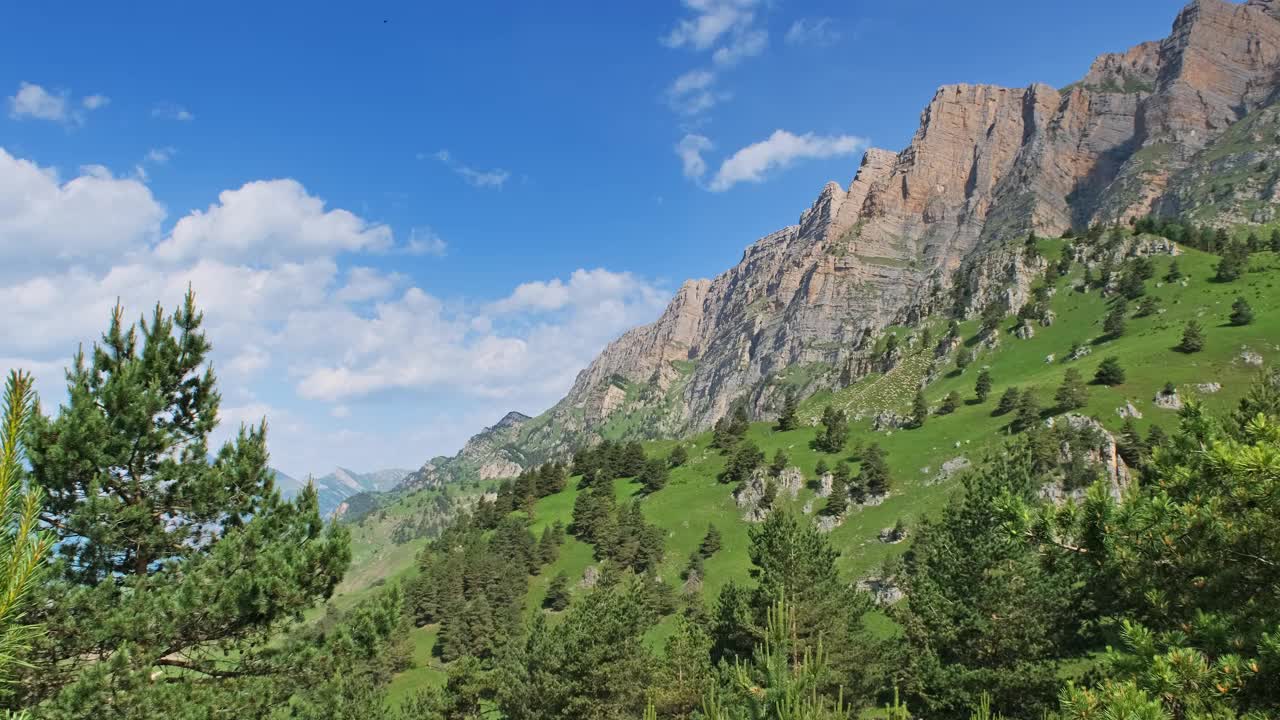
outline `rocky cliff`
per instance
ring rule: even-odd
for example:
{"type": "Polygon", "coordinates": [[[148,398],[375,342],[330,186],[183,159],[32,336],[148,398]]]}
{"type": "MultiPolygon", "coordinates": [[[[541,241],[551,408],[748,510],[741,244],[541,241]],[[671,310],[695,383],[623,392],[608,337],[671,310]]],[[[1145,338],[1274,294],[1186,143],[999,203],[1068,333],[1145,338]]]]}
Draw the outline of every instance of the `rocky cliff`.
{"type": "Polygon", "coordinates": [[[740,400],[758,417],[769,417],[787,390],[809,391],[848,383],[870,372],[873,341],[887,326],[911,322],[950,305],[957,285],[971,312],[1001,295],[1015,307],[1025,300],[1029,270],[1011,242],[1033,231],[1046,236],[1095,223],[1122,222],[1151,213],[1195,215],[1201,222],[1272,219],[1280,190],[1280,0],[1198,0],[1179,13],[1168,38],[1097,58],[1081,81],[1061,90],[1040,83],[1019,89],[980,85],[947,85],[938,90],[923,112],[914,138],[902,152],[869,149],[848,188],[829,182],[797,222],[749,245],[739,263],[715,279],[686,281],[658,322],[625,333],[580,373],[565,399],[537,419],[480,434],[457,458],[423,468],[455,467],[484,475],[509,474],[523,464],[566,453],[573,445],[599,437],[652,437],[705,428],[740,400]],[[1221,177],[1235,172],[1225,190],[1221,177]]]}

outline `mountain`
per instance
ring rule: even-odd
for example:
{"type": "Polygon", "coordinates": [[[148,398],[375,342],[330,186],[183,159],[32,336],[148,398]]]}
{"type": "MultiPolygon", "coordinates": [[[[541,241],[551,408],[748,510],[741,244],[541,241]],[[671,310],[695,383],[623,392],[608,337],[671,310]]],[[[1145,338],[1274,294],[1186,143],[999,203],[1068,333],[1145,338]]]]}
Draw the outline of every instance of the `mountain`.
{"type": "MultiPolygon", "coordinates": [[[[360,493],[386,492],[398,486],[411,471],[396,469],[387,469],[366,473],[360,473],[340,467],[327,475],[312,479],[317,489],[321,515],[327,517],[333,514],[351,497],[360,493]]],[[[277,486],[285,498],[292,497],[304,488],[307,481],[294,478],[274,468],[277,486]]]]}
{"type": "Polygon", "coordinates": [[[829,182],[797,222],[753,243],[736,266],[712,280],[687,280],[657,322],[624,333],[583,370],[564,399],[539,417],[488,427],[452,458],[434,458],[409,481],[504,476],[600,437],[637,438],[675,436],[706,428],[740,401],[759,419],[773,416],[789,391],[804,394],[846,386],[876,369],[875,342],[891,326],[910,324],[936,311],[955,308],[970,316],[995,300],[1016,308],[1025,302],[1033,271],[1014,242],[1032,232],[1049,236],[1099,223],[1128,222],[1146,215],[1180,216],[1219,227],[1275,220],[1280,187],[1280,0],[1196,0],[1179,13],[1167,38],[1098,57],[1082,80],[1060,90],[1040,83],[1021,88],[958,84],[941,87],[921,115],[919,128],[906,150],[869,149],[848,188],[829,182]]]}

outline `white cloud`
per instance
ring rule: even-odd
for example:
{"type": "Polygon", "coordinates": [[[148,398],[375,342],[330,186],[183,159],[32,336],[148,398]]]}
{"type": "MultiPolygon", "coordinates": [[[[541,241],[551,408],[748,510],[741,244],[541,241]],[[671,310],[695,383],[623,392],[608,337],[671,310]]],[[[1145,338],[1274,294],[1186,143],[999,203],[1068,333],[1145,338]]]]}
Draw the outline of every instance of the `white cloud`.
{"type": "MultiPolygon", "coordinates": [[[[392,250],[390,229],[325,204],[293,180],[261,181],[223,192],[211,207],[182,216],[167,235],[160,232],[164,213],[145,185],[90,166],[65,183],[54,171],[0,152],[0,256],[19,248],[20,273],[12,258],[0,259],[0,363],[35,369],[48,406],[62,401],[61,369],[79,345],[95,341],[117,301],[132,320],[157,303],[174,308],[189,286],[196,291],[225,401],[219,438],[225,438],[240,423],[269,419],[273,463],[295,475],[336,465],[411,465],[439,452],[454,452],[466,437],[513,407],[535,413],[559,399],[594,355],[621,331],[657,317],[670,295],[639,277],[600,269],[581,269],[568,275],[521,284],[500,300],[440,299],[405,277],[360,260],[372,253],[392,250]],[[332,425],[347,416],[355,399],[379,404],[378,417],[401,413],[357,438],[338,442],[332,425]],[[420,412],[423,394],[435,415],[420,412]]],[[[424,229],[399,250],[409,253],[415,238],[429,248],[431,235],[424,229]]]]}
{"type": "Polygon", "coordinates": [[[728,70],[747,58],[759,55],[767,48],[768,34],[764,29],[756,27],[756,10],[763,0],[682,0],[685,7],[693,16],[682,19],[662,40],[664,45],[674,48],[687,48],[699,52],[711,50],[710,61],[714,70],[704,68],[688,71],[676,78],[665,92],[666,103],[677,113],[689,117],[701,116],[717,105],[731,98],[731,93],[715,87],[720,71],[728,70]]]}
{"type": "Polygon", "coordinates": [[[750,25],[754,18],[754,8],[760,4],[760,0],[683,0],[683,5],[692,13],[693,17],[681,19],[677,24],[661,41],[671,48],[690,47],[696,50],[707,50],[724,35],[736,29],[740,30],[750,25]]]}
{"type": "Polygon", "coordinates": [[[31,118],[65,123],[74,121],[74,117],[68,110],[68,92],[51,93],[39,85],[22,81],[15,95],[9,98],[10,116],[15,119],[31,118]]]}
{"type": "MultiPolygon", "coordinates": [[[[470,184],[479,188],[501,189],[510,177],[510,172],[501,168],[497,168],[490,170],[478,170],[457,161],[448,150],[443,149],[434,154],[435,158],[448,167],[470,184]]],[[[425,155],[418,153],[418,159],[425,159],[425,155]]]]}
{"type": "Polygon", "coordinates": [[[391,295],[395,289],[406,282],[406,278],[398,273],[384,274],[370,267],[356,266],[347,270],[347,279],[345,285],[334,294],[335,299],[345,303],[355,303],[383,299],[391,295]]]}
{"type": "Polygon", "coordinates": [[[159,257],[173,261],[202,257],[256,261],[274,258],[317,257],[345,251],[384,250],[391,248],[392,232],[386,225],[371,223],[343,209],[326,210],[322,199],[308,194],[301,184],[291,179],[248,182],[238,190],[227,190],[220,193],[218,201],[203,212],[197,210],[178,221],[169,237],[155,249],[159,257]]]}
{"type": "Polygon", "coordinates": [[[710,190],[718,192],[726,190],[741,182],[761,183],[769,171],[786,167],[799,159],[819,159],[854,154],[867,147],[866,139],[850,135],[828,136],[819,136],[812,133],[797,135],[784,130],[777,130],[767,139],[744,147],[725,160],[709,185],[710,190]]]}
{"type": "Polygon", "coordinates": [[[710,140],[704,136],[695,134],[686,134],[675,147],[676,154],[680,157],[682,164],[682,171],[685,177],[691,179],[701,178],[706,172],[707,166],[702,154],[713,148],[710,140]]]}
{"type": "Polygon", "coordinates": [[[92,111],[104,107],[110,103],[110,98],[104,95],[98,94],[94,94],[82,98],[82,106],[86,109],[92,111]]]}
{"type": "Polygon", "coordinates": [[[295,316],[285,336],[303,343],[322,326],[349,340],[341,361],[311,366],[302,373],[296,390],[305,397],[334,401],[390,390],[429,390],[446,388],[485,398],[526,398],[524,405],[547,405],[569,388],[577,372],[610,340],[626,328],[654,319],[665,305],[668,295],[628,273],[579,269],[565,281],[558,278],[521,284],[509,296],[488,306],[484,311],[498,318],[453,309],[417,288],[410,288],[397,301],[379,304],[370,318],[343,312],[295,316]]]}
{"type": "Polygon", "coordinates": [[[720,67],[732,67],[746,58],[759,55],[766,49],[768,38],[767,33],[762,30],[748,30],[734,35],[729,44],[716,50],[712,56],[714,63],[720,67]]]}
{"type": "Polygon", "coordinates": [[[151,112],[153,118],[174,120],[184,122],[192,121],[196,118],[193,113],[183,106],[172,102],[162,101],[154,105],[151,112]]]}
{"type": "Polygon", "coordinates": [[[118,261],[120,256],[158,237],[165,211],[145,185],[135,179],[115,177],[99,166],[81,168],[81,174],[63,183],[56,171],[13,156],[0,147],[0,259],[0,282],[5,278],[5,266],[20,272],[31,262],[49,260],[85,262],[118,261]]]}
{"type": "Polygon", "coordinates": [[[730,94],[713,88],[718,75],[712,71],[704,69],[698,69],[687,72],[676,78],[666,92],[667,101],[670,107],[678,113],[690,116],[698,115],[710,109],[720,102],[728,99],[730,94]]]}
{"type": "Polygon", "coordinates": [[[828,17],[820,18],[801,18],[793,22],[785,36],[786,43],[793,45],[820,47],[829,46],[839,41],[841,37],[840,31],[836,30],[834,21],[828,17]]]}
{"type": "Polygon", "coordinates": [[[144,161],[152,164],[159,165],[167,164],[176,151],[173,147],[165,147],[161,148],[150,148],[144,157],[144,161]]]}
{"type": "Polygon", "coordinates": [[[448,247],[447,242],[430,228],[418,227],[411,230],[408,240],[404,248],[404,252],[411,255],[428,255],[441,257],[445,255],[448,247]]]}

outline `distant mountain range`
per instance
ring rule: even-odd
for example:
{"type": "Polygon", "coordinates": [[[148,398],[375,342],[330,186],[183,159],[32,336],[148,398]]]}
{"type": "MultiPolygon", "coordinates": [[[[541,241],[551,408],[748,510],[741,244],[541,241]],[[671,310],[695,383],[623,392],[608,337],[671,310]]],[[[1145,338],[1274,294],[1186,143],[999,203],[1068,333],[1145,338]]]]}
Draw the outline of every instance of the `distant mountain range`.
{"type": "MultiPolygon", "coordinates": [[[[327,517],[333,514],[348,498],[359,493],[376,492],[385,492],[397,486],[412,471],[401,469],[386,469],[365,473],[361,473],[340,467],[328,474],[312,480],[317,488],[321,515],[327,517]]],[[[284,497],[291,498],[302,490],[307,481],[295,478],[277,469],[272,468],[275,474],[277,486],[284,497]]]]}

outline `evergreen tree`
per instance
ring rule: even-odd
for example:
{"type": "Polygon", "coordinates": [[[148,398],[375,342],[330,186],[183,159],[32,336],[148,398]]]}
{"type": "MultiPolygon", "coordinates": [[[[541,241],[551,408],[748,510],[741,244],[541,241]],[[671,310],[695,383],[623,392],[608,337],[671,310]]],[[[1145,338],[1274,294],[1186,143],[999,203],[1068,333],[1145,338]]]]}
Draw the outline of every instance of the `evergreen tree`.
{"type": "Polygon", "coordinates": [[[734,452],[726,466],[719,476],[720,481],[724,483],[737,483],[744,482],[750,478],[752,474],[764,461],[764,455],[755,444],[749,441],[743,441],[734,452]]]}
{"type": "Polygon", "coordinates": [[[1066,412],[1084,407],[1088,401],[1088,390],[1081,373],[1075,368],[1068,368],[1064,374],[1063,381],[1055,394],[1055,401],[1060,410],[1066,412]]]}
{"type": "Polygon", "coordinates": [[[891,484],[891,475],[888,467],[886,454],[878,443],[872,443],[863,454],[860,471],[860,483],[867,493],[873,496],[879,496],[887,493],[891,484]]]}
{"type": "Polygon", "coordinates": [[[1272,252],[1276,253],[1280,253],[1280,228],[1276,228],[1272,230],[1270,237],[1269,247],[1272,252]]]}
{"type": "Polygon", "coordinates": [[[507,720],[543,720],[549,718],[598,718],[602,720],[621,720],[634,717],[645,704],[646,693],[654,684],[658,664],[643,639],[656,618],[645,605],[642,581],[635,579],[596,588],[576,601],[553,631],[542,614],[535,616],[524,641],[501,658],[495,671],[496,708],[507,720]]]}
{"type": "Polygon", "coordinates": [[[655,712],[660,713],[662,717],[683,720],[697,716],[707,694],[714,685],[715,675],[711,662],[712,638],[705,629],[705,618],[698,616],[706,610],[698,610],[682,613],[677,619],[674,632],[668,637],[664,647],[662,666],[658,671],[653,701],[655,712]]]}
{"type": "Polygon", "coordinates": [[[668,465],[673,468],[682,466],[687,463],[689,458],[687,448],[682,444],[677,444],[671,451],[668,458],[668,465]]]}
{"type": "Polygon", "coordinates": [[[1135,317],[1138,318],[1146,317],[1157,314],[1160,309],[1160,302],[1158,298],[1153,296],[1146,296],[1139,302],[1135,317]]]}
{"type": "Polygon", "coordinates": [[[775,478],[779,478],[789,463],[789,459],[784,450],[780,448],[775,451],[774,456],[770,465],[770,474],[775,478]]]}
{"type": "Polygon", "coordinates": [[[14,665],[23,660],[40,631],[39,627],[27,622],[26,615],[53,543],[53,534],[40,531],[38,527],[43,498],[39,488],[24,487],[24,434],[36,409],[32,377],[25,372],[11,371],[6,382],[0,418],[0,566],[5,570],[0,575],[0,663],[0,692],[12,682],[14,665]]]}
{"type": "Polygon", "coordinates": [[[1190,320],[1185,325],[1182,337],[1177,349],[1184,353],[1195,353],[1203,350],[1205,343],[1205,337],[1201,325],[1195,320],[1190,320]]]}
{"type": "Polygon", "coordinates": [[[1000,416],[1008,414],[1016,409],[1021,395],[1018,387],[1009,387],[1002,395],[992,415],[1000,416]]]}
{"type": "Polygon", "coordinates": [[[1229,318],[1231,325],[1236,326],[1243,326],[1253,323],[1254,315],[1252,309],[1243,297],[1237,297],[1232,306],[1232,311],[1229,318]]]}
{"type": "Polygon", "coordinates": [[[173,316],[158,308],[136,328],[126,327],[120,306],[113,311],[110,326],[89,357],[78,353],[67,376],[69,397],[55,418],[33,417],[28,449],[31,482],[42,491],[60,555],[32,618],[51,630],[36,648],[33,671],[21,683],[23,703],[42,703],[48,717],[116,716],[121,707],[137,718],[168,716],[174,707],[201,717],[212,711],[238,717],[260,717],[294,699],[300,703],[381,653],[401,616],[399,592],[382,592],[350,617],[369,625],[356,634],[343,622],[318,632],[305,631],[294,621],[332,593],[350,559],[347,529],[321,521],[313,486],[289,503],[281,500],[267,465],[266,423],[241,431],[211,458],[207,438],[217,425],[220,400],[211,368],[203,367],[210,348],[191,292],[173,316]],[[181,677],[183,682],[155,682],[164,677],[181,677]],[[279,646],[269,640],[293,637],[279,646]]]}
{"type": "Polygon", "coordinates": [[[842,451],[847,441],[847,416],[845,412],[829,405],[824,408],[822,419],[823,429],[814,440],[815,447],[823,452],[836,453],[842,451]]]}
{"type": "Polygon", "coordinates": [[[1112,339],[1122,336],[1126,330],[1126,325],[1127,305],[1119,301],[1114,304],[1112,308],[1104,319],[1103,330],[1105,337],[1112,339]]]}
{"type": "Polygon", "coordinates": [[[1035,427],[1039,424],[1041,411],[1038,399],[1032,389],[1027,389],[1019,395],[1015,413],[1011,428],[1014,432],[1021,432],[1035,427]]]}
{"type": "Polygon", "coordinates": [[[660,458],[654,458],[646,461],[642,466],[640,473],[637,478],[646,493],[654,493],[666,486],[669,474],[668,463],[660,458]]]}
{"type": "Polygon", "coordinates": [[[543,607],[557,612],[565,610],[569,605],[571,597],[568,574],[561,570],[551,581],[546,592],[543,603],[543,607]]]}
{"type": "Polygon", "coordinates": [[[1130,300],[1134,300],[1145,295],[1145,284],[1142,277],[1131,269],[1123,275],[1117,289],[1123,297],[1130,300]]]}
{"type": "Polygon", "coordinates": [[[779,416],[776,428],[778,431],[783,432],[794,430],[798,425],[796,414],[798,410],[798,401],[795,392],[789,392],[785,395],[783,408],[779,416]]]}
{"type": "Polygon", "coordinates": [[[705,558],[709,558],[719,551],[721,544],[721,535],[717,528],[713,525],[708,525],[707,531],[698,548],[698,553],[705,558]]]}
{"type": "Polygon", "coordinates": [[[1112,386],[1119,385],[1124,383],[1126,374],[1117,357],[1109,356],[1102,361],[1095,372],[1094,378],[1094,382],[1101,385],[1112,386]]]}
{"type": "Polygon", "coordinates": [[[961,400],[959,393],[953,390],[946,395],[938,411],[938,415],[946,415],[955,412],[959,407],[961,400]]]}
{"type": "Polygon", "coordinates": [[[1238,279],[1247,271],[1248,248],[1238,242],[1228,245],[1217,267],[1214,279],[1218,282],[1230,282],[1238,279]]]}
{"type": "Polygon", "coordinates": [[[1170,264],[1169,268],[1164,277],[1164,281],[1171,283],[1178,282],[1184,277],[1176,257],[1170,264]]]}
{"type": "Polygon", "coordinates": [[[989,396],[992,386],[992,379],[990,371],[984,368],[978,375],[975,385],[975,394],[976,398],[979,403],[985,403],[989,396]]]}
{"type": "Polygon", "coordinates": [[[992,703],[1012,717],[1038,718],[1053,705],[1058,689],[1056,659],[1069,654],[1080,595],[1069,562],[1054,568],[1041,564],[1035,552],[1010,540],[1004,529],[1005,518],[994,510],[1008,496],[1030,500],[1043,482],[1042,472],[1036,467],[1027,441],[1014,444],[962,476],[963,491],[953,497],[939,518],[922,523],[896,577],[908,600],[891,610],[903,629],[900,678],[912,708],[926,717],[967,718],[983,692],[991,695],[992,703]]]}
{"type": "Polygon", "coordinates": [[[819,478],[827,474],[830,470],[826,461],[825,458],[819,458],[815,465],[815,475],[819,478]]]}
{"type": "Polygon", "coordinates": [[[915,428],[921,428],[925,423],[928,416],[928,405],[922,389],[918,389],[913,399],[911,421],[911,426],[915,428]]]}
{"type": "Polygon", "coordinates": [[[745,404],[740,402],[735,405],[730,417],[729,432],[735,438],[740,440],[745,435],[749,428],[749,419],[745,404]]]}
{"type": "Polygon", "coordinates": [[[842,461],[836,465],[832,475],[831,489],[826,503],[821,511],[823,515],[836,517],[842,514],[847,508],[849,497],[849,484],[851,470],[848,464],[842,461]]]}

